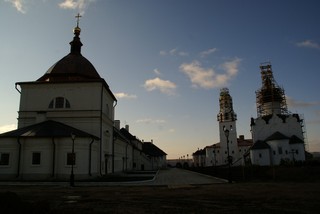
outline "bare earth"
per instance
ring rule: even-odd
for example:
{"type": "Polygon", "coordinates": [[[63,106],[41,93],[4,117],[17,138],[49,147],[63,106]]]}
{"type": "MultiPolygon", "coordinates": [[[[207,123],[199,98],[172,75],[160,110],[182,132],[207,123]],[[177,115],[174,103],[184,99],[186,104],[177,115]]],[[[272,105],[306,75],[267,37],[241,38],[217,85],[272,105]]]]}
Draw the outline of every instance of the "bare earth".
{"type": "Polygon", "coordinates": [[[320,213],[320,182],[294,182],[236,183],[229,184],[220,179],[184,170],[174,169],[160,170],[155,179],[145,182],[129,183],[76,183],[78,187],[69,187],[67,183],[52,183],[56,186],[40,185],[28,185],[28,183],[23,183],[23,185],[4,183],[0,184],[0,213],[34,213],[44,214],[47,213],[75,213],[79,214],[86,213],[133,213],[137,214],[152,213],[246,213],[282,213],[304,213],[308,214],[313,213],[320,213]]]}

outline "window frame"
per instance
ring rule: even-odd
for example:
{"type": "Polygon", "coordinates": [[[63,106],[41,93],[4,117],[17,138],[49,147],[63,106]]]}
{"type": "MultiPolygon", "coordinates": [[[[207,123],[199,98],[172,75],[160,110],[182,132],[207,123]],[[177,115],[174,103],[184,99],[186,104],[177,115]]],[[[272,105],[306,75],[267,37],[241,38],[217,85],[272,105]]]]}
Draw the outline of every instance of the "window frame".
{"type": "Polygon", "coordinates": [[[71,107],[69,100],[67,98],[60,96],[53,98],[50,102],[48,106],[49,109],[70,109],[71,107]]]}
{"type": "Polygon", "coordinates": [[[0,155],[0,167],[5,167],[10,165],[10,152],[1,152],[0,155]],[[6,157],[7,154],[7,157],[6,159],[3,159],[3,155],[4,156],[6,157]]]}
{"type": "Polygon", "coordinates": [[[72,153],[73,152],[67,152],[66,155],[66,163],[65,161],[66,166],[70,167],[73,166],[71,165],[76,166],[77,160],[77,156],[76,152],[72,153]],[[72,156],[70,155],[74,154],[74,158],[73,163],[72,165],[72,156]]]}
{"type": "Polygon", "coordinates": [[[41,164],[41,156],[42,156],[41,152],[37,151],[33,151],[32,153],[31,160],[31,165],[34,166],[40,166],[41,164]],[[34,156],[36,155],[40,155],[38,157],[34,156]]]}

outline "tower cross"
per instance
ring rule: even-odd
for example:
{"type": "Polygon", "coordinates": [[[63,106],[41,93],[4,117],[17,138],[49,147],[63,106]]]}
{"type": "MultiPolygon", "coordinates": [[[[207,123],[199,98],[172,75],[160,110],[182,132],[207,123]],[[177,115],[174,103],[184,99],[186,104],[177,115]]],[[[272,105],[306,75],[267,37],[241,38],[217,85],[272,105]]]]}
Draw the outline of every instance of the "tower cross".
{"type": "Polygon", "coordinates": [[[82,16],[78,13],[75,17],[77,20],[77,27],[79,27],[79,21],[82,16]]]}

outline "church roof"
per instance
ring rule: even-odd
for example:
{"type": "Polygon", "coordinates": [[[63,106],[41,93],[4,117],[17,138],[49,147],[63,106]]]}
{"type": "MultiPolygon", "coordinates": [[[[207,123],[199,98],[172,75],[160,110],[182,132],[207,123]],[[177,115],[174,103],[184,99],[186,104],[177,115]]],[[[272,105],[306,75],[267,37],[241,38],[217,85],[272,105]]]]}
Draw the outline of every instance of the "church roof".
{"type": "Polygon", "coordinates": [[[254,143],[254,144],[251,148],[251,150],[257,150],[264,149],[268,149],[271,147],[264,141],[260,141],[259,139],[258,141],[254,143]]]}
{"type": "Polygon", "coordinates": [[[304,141],[295,135],[294,135],[290,138],[289,143],[290,144],[304,144],[304,141]]]}
{"type": "Polygon", "coordinates": [[[264,140],[267,141],[280,140],[285,139],[289,139],[288,137],[279,132],[276,132],[274,133],[264,140]]]}
{"type": "Polygon", "coordinates": [[[65,81],[69,81],[90,80],[100,80],[101,78],[100,76],[94,67],[89,60],[88,60],[79,53],[80,54],[70,53],[68,55],[64,57],[48,69],[48,71],[41,77],[36,81],[46,81],[50,82],[65,81]]]}
{"type": "Polygon", "coordinates": [[[81,53],[81,46],[83,45],[80,40],[80,34],[81,30],[78,25],[79,23],[79,18],[80,17],[79,13],[77,17],[78,19],[77,25],[74,29],[74,35],[73,40],[69,43],[71,47],[70,48],[70,53],[65,56],[49,68],[46,73],[34,82],[19,82],[15,85],[26,84],[35,84],[58,83],[83,82],[101,82],[115,101],[117,100],[115,96],[110,89],[109,86],[103,78],[101,78],[99,74],[94,67],[90,61],[84,57],[81,53]]]}
{"type": "Polygon", "coordinates": [[[48,71],[41,77],[36,81],[43,81],[52,82],[65,81],[98,80],[102,79],[96,70],[89,60],[82,56],[81,51],[81,46],[83,45],[80,40],[80,34],[81,30],[78,25],[80,15],[77,16],[78,20],[77,25],[74,29],[74,36],[73,40],[69,43],[71,47],[70,49],[70,53],[64,57],[48,69],[48,71]]]}
{"type": "Polygon", "coordinates": [[[75,128],[59,122],[50,120],[20,128],[15,130],[0,134],[0,138],[11,137],[71,137],[71,133],[77,137],[87,137],[99,140],[99,138],[95,136],[75,128]]]}

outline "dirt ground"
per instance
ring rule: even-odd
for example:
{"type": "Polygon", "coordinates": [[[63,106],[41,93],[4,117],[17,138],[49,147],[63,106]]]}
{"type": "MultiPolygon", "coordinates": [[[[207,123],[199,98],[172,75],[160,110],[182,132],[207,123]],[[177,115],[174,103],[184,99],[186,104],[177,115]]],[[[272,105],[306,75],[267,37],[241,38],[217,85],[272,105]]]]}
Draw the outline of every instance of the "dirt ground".
{"type": "Polygon", "coordinates": [[[146,213],[255,213],[309,213],[320,213],[320,183],[312,182],[314,183],[248,183],[218,184],[194,186],[159,186],[103,187],[78,187],[46,186],[0,186],[0,207],[1,213],[75,213],[79,214],[86,213],[137,213],[141,214],[146,213]]]}

